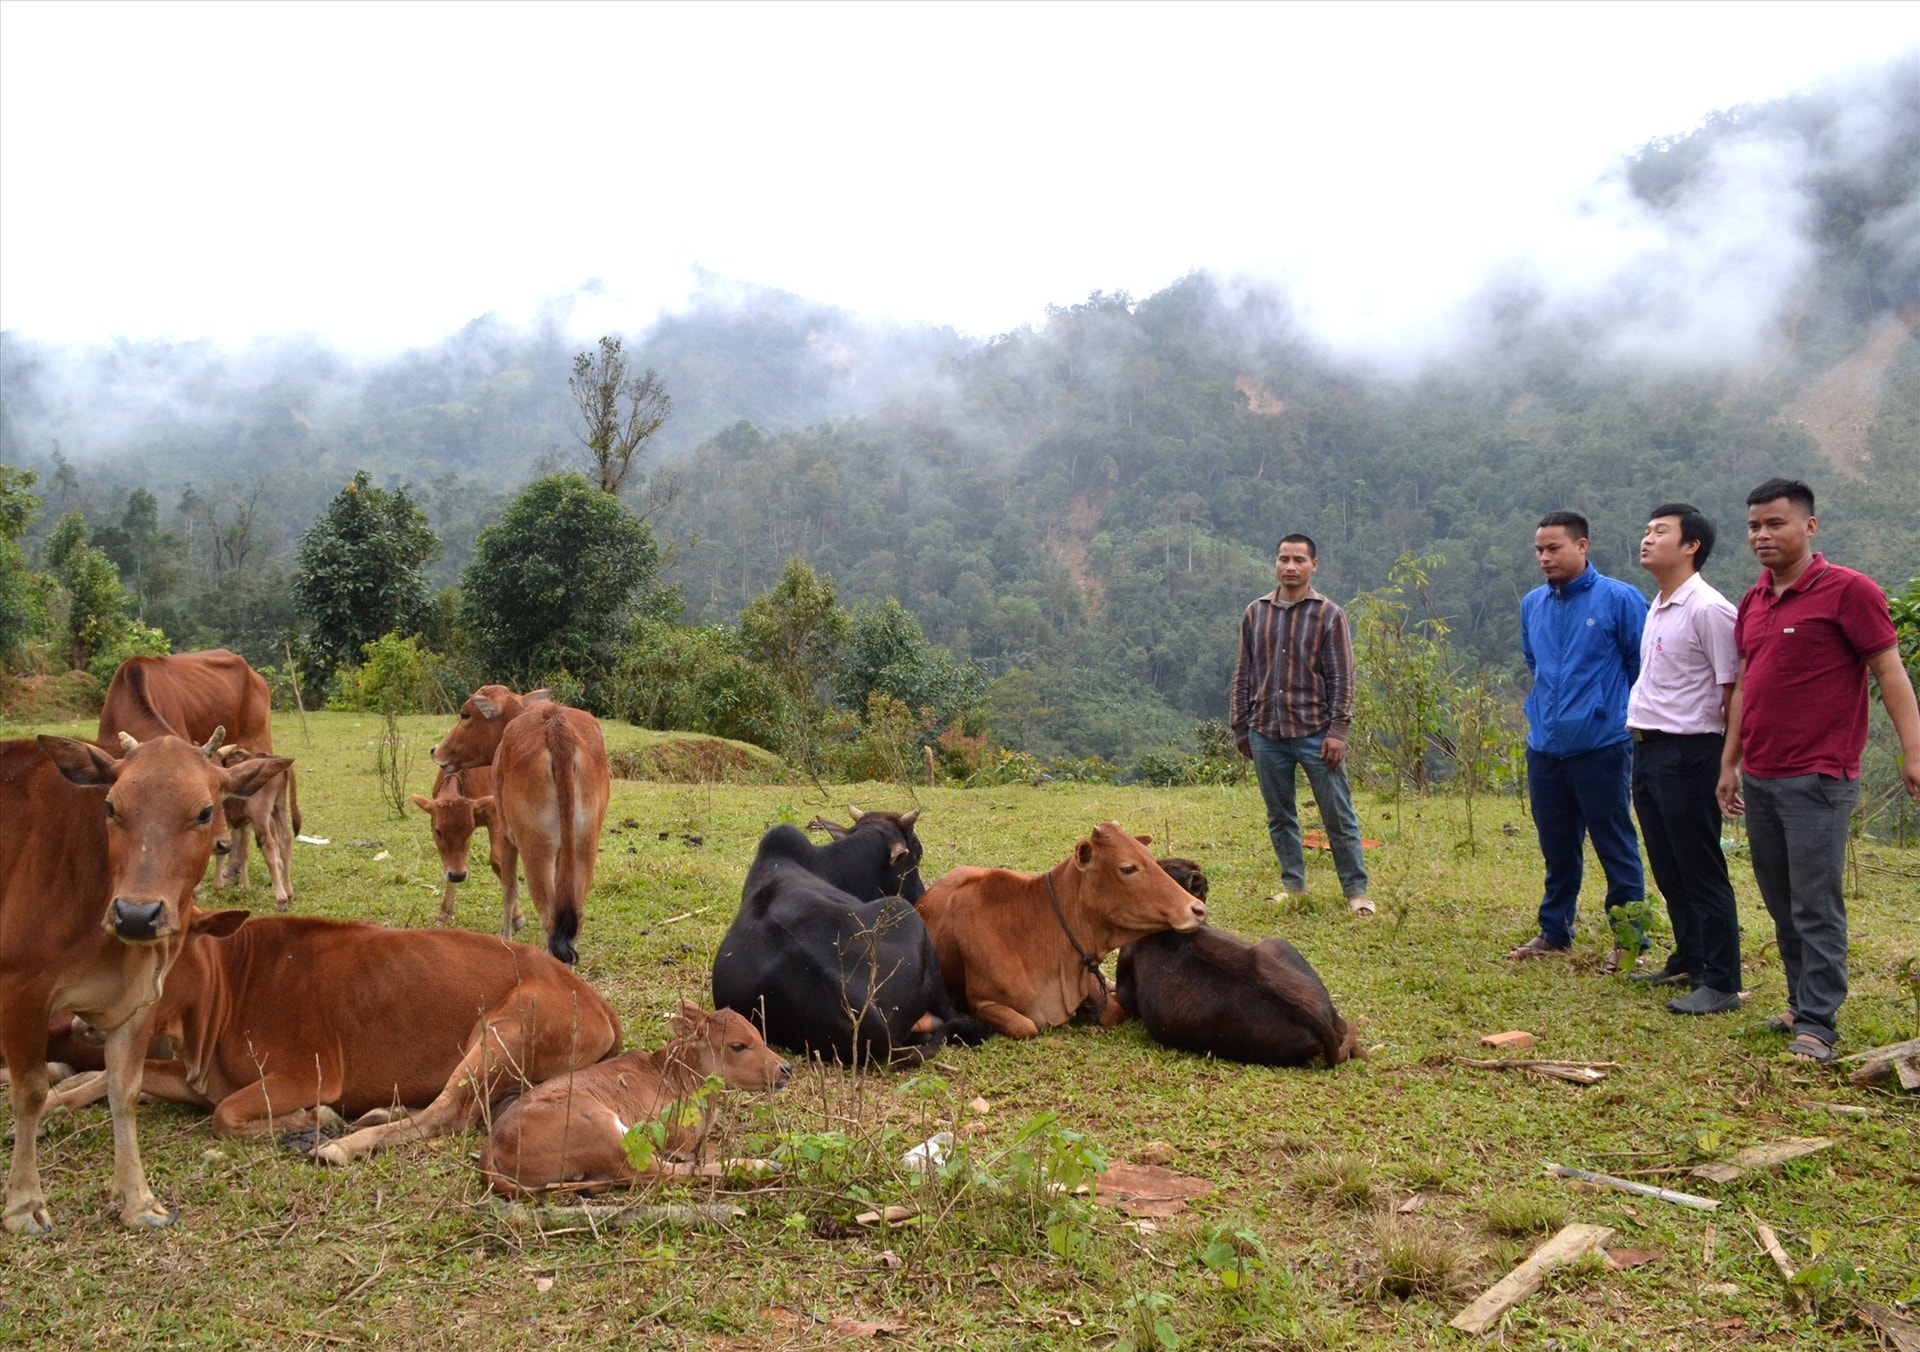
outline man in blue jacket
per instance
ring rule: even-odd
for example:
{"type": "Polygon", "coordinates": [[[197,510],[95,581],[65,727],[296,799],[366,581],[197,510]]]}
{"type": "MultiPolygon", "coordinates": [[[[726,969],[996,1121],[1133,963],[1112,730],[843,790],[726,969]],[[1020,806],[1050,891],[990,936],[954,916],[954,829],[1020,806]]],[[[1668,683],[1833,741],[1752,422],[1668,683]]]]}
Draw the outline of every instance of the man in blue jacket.
{"type": "MultiPolygon", "coordinates": [[[[1588,564],[1588,522],[1579,513],[1563,510],[1546,513],[1537,526],[1534,550],[1546,582],[1523,597],[1521,609],[1522,650],[1534,683],[1525,703],[1529,795],[1546,874],[1537,936],[1507,953],[1516,961],[1566,952],[1572,945],[1577,900],[1583,877],[1583,840],[1590,838],[1607,877],[1607,911],[1644,899],[1644,876],[1631,814],[1631,740],[1626,718],[1628,695],[1638,674],[1647,602],[1636,588],[1599,573],[1588,564]]],[[[1600,971],[1614,973],[1628,954],[1616,945],[1600,971]]]]}

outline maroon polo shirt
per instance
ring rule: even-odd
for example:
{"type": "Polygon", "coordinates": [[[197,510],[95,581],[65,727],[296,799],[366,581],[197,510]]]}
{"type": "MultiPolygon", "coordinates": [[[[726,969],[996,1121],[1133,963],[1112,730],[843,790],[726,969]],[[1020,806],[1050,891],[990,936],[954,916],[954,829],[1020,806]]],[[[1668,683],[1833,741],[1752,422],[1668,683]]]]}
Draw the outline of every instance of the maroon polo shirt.
{"type": "Polygon", "coordinates": [[[1897,644],[1886,597],[1875,581],[1856,571],[1829,563],[1817,552],[1806,571],[1778,597],[1773,594],[1768,570],[1740,601],[1735,634],[1740,657],[1746,662],[1741,711],[1742,770],[1758,778],[1777,779],[1818,773],[1848,780],[1858,779],[1867,734],[1868,702],[1866,659],[1897,644]]]}

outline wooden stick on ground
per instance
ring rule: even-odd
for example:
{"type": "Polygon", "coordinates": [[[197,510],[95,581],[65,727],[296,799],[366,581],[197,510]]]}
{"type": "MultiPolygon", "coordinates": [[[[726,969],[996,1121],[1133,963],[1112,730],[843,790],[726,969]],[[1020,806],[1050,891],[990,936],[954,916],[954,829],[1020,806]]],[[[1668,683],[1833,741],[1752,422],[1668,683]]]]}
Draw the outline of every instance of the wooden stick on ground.
{"type": "Polygon", "coordinates": [[[1740,1150],[1729,1162],[1704,1164],[1694,1167],[1690,1172],[1692,1176],[1723,1183],[1732,1181],[1751,1171],[1770,1168],[1790,1160],[1830,1148],[1835,1144],[1831,1138],[1813,1137],[1809,1138],[1787,1138],[1780,1141],[1740,1150]]]}
{"type": "Polygon", "coordinates": [[[1549,1163],[1544,1166],[1546,1173],[1553,1176],[1599,1184],[1634,1194],[1706,1211],[1716,1210],[1721,1204],[1718,1200],[1651,1186],[1612,1176],[1549,1163]]]}
{"type": "Polygon", "coordinates": [[[1786,1280],[1789,1300],[1797,1306],[1804,1301],[1805,1293],[1792,1282],[1797,1274],[1795,1268],[1773,1230],[1749,1211],[1747,1216],[1754,1221],[1761,1246],[1786,1280]]]}
{"type": "Polygon", "coordinates": [[[1450,1320],[1451,1327],[1473,1334],[1484,1334],[1510,1309],[1541,1288],[1551,1269],[1602,1247],[1616,1233],[1612,1227],[1575,1223],[1563,1228],[1517,1267],[1450,1320]]]}

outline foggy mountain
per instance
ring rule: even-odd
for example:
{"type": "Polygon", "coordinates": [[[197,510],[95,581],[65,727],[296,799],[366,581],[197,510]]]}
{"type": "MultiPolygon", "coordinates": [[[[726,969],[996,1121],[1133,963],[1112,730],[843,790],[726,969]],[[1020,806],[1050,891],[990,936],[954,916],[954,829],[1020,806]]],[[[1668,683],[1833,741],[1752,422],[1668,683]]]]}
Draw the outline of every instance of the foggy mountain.
{"type": "MultiPolygon", "coordinates": [[[[688,620],[729,620],[797,554],[837,581],[843,603],[896,594],[936,641],[999,672],[1034,670],[1057,717],[1036,735],[1048,744],[1112,753],[1219,713],[1240,607],[1270,582],[1272,541],[1299,528],[1322,541],[1321,587],[1339,598],[1379,585],[1402,553],[1438,555],[1429,599],[1466,653],[1505,669],[1517,663],[1516,600],[1534,581],[1530,523],[1549,507],[1578,506],[1595,521],[1595,563],[1638,584],[1634,550],[1648,508],[1662,499],[1692,499],[1723,525],[1715,580],[1736,593],[1753,569],[1737,532],[1745,490],[1775,472],[1806,477],[1821,493],[1822,545],[1894,587],[1920,569],[1906,508],[1920,496],[1920,55],[1856,84],[1721,114],[1624,162],[1569,216],[1426,325],[1363,349],[1272,281],[1195,273],[1144,299],[1099,294],[1050,311],[1046,323],[984,341],[864,320],[825,304],[707,276],[689,308],[624,337],[636,367],[654,366],[676,405],[649,462],[673,461],[687,489],[654,524],[672,543],[688,620]]],[[[373,363],[296,335],[228,353],[205,343],[55,347],[0,333],[0,459],[41,471],[39,534],[69,506],[108,521],[132,487],[149,487],[178,525],[211,502],[254,503],[263,559],[285,559],[303,529],[359,467],[413,490],[447,544],[435,578],[452,585],[478,531],[525,481],[577,449],[566,375],[593,335],[570,334],[562,301],[529,330],[482,317],[439,345],[373,363]]]]}

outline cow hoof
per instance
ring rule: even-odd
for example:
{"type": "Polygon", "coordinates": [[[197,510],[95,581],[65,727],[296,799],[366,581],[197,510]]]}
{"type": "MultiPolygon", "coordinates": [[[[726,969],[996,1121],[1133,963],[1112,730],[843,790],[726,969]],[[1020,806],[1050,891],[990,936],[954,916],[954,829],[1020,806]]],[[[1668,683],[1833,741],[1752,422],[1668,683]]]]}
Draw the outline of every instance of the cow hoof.
{"type": "Polygon", "coordinates": [[[124,1225],[130,1228],[161,1229],[170,1226],[178,1217],[178,1209],[161,1210],[155,1203],[139,1208],[132,1208],[122,1212],[121,1220],[124,1225]]]}
{"type": "Polygon", "coordinates": [[[317,1163],[338,1167],[344,1167],[352,1164],[352,1156],[337,1142],[328,1142],[312,1152],[312,1157],[317,1163]]]}
{"type": "Polygon", "coordinates": [[[36,1202],[17,1211],[9,1211],[4,1218],[4,1228],[11,1233],[32,1236],[42,1236],[52,1234],[53,1227],[49,1213],[44,1202],[36,1202]]]}

